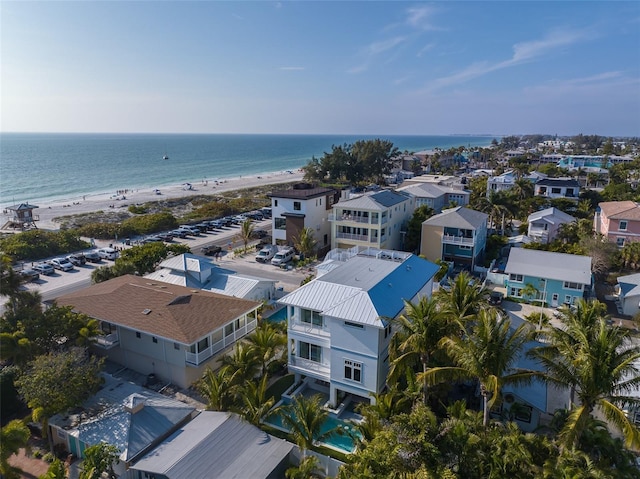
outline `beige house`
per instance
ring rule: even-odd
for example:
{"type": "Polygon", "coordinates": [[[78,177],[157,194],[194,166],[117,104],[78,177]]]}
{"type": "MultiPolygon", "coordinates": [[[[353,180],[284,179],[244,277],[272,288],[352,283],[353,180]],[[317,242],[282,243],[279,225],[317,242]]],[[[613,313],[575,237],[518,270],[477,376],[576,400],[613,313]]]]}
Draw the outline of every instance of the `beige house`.
{"type": "Polygon", "coordinates": [[[153,374],[162,381],[172,383],[181,387],[187,387],[200,378],[208,366],[214,367],[219,353],[256,328],[260,302],[235,298],[197,289],[155,281],[131,275],[125,275],[57,298],[57,304],[73,306],[73,310],[99,320],[104,335],[99,337],[95,348],[97,352],[122,365],[143,374],[153,374]]]}

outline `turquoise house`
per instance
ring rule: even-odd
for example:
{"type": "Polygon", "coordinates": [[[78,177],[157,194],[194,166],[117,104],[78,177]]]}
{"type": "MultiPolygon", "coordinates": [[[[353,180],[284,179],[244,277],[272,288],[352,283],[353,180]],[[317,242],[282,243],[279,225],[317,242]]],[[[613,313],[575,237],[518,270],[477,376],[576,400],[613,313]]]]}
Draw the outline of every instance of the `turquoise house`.
{"type": "Polygon", "coordinates": [[[507,296],[532,301],[542,301],[546,307],[557,307],[565,304],[569,305],[575,303],[577,299],[590,297],[592,289],[591,257],[520,248],[511,248],[505,271],[508,276],[506,283],[507,296]]]}

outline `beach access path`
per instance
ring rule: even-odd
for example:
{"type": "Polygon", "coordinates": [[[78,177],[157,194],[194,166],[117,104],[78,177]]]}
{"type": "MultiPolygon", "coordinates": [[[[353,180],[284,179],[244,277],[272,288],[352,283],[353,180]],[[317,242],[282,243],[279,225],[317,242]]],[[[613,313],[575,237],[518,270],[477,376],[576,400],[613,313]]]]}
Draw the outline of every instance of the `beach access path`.
{"type": "MultiPolygon", "coordinates": [[[[220,193],[254,187],[280,184],[301,181],[303,177],[303,172],[299,170],[286,170],[258,175],[244,176],[217,180],[209,180],[187,184],[178,184],[156,188],[129,189],[101,194],[90,194],[61,201],[44,202],[28,201],[38,207],[32,212],[40,219],[35,223],[39,229],[50,230],[56,230],[60,228],[53,218],[100,211],[107,211],[111,208],[124,208],[134,204],[143,204],[148,202],[202,195],[214,195],[220,193]]],[[[6,211],[3,215],[0,225],[6,223],[11,213],[6,211]]]]}

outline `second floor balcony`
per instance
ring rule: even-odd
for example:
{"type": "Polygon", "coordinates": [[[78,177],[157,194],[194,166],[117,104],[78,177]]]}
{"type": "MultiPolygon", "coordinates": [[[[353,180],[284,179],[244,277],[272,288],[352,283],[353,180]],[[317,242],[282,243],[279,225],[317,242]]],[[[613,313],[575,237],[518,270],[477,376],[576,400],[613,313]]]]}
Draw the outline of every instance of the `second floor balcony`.
{"type": "Polygon", "coordinates": [[[96,337],[96,345],[101,348],[106,349],[110,349],[116,347],[119,343],[119,336],[117,332],[112,333],[96,337]]]}
{"type": "Polygon", "coordinates": [[[451,244],[466,245],[471,246],[474,244],[474,238],[444,234],[441,242],[451,244]]]}
{"type": "Polygon", "coordinates": [[[354,241],[367,242],[369,242],[369,236],[367,235],[362,235],[354,234],[350,233],[336,232],[336,238],[339,239],[346,239],[354,241]]]}

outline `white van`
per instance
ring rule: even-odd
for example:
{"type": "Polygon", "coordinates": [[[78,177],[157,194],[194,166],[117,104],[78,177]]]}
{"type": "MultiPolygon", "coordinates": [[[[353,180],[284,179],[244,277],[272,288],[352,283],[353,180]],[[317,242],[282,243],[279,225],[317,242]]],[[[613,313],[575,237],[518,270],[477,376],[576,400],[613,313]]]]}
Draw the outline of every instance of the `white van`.
{"type": "Polygon", "coordinates": [[[115,260],[117,256],[117,251],[114,249],[110,247],[104,247],[106,248],[101,248],[96,251],[97,253],[102,259],[115,260]]]}
{"type": "Polygon", "coordinates": [[[286,248],[277,252],[271,260],[271,264],[276,266],[280,266],[292,260],[294,256],[295,252],[293,248],[286,248]]]}
{"type": "Polygon", "coordinates": [[[275,255],[278,251],[278,247],[275,245],[266,245],[258,252],[255,258],[257,262],[266,263],[270,261],[275,255]]]}

